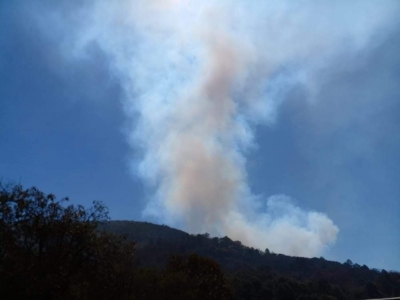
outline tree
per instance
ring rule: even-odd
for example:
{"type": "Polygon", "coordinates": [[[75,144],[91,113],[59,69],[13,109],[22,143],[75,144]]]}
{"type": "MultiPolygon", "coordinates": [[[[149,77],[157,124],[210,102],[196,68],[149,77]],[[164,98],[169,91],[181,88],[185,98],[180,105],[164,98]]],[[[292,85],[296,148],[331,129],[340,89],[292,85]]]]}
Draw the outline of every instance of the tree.
{"type": "Polygon", "coordinates": [[[352,267],[353,267],[354,263],[353,265],[353,262],[349,259],[348,258],[344,264],[345,265],[352,267]]]}
{"type": "Polygon", "coordinates": [[[53,194],[45,194],[34,187],[26,189],[19,185],[4,185],[0,183],[0,251],[0,293],[14,298],[69,299],[86,299],[90,298],[104,299],[117,298],[122,299],[131,293],[130,283],[133,278],[132,266],[133,262],[134,244],[128,242],[122,238],[99,230],[99,226],[108,221],[108,210],[99,202],[94,202],[92,208],[86,209],[82,206],[65,205],[68,199],[64,198],[58,202],[53,194]]]}

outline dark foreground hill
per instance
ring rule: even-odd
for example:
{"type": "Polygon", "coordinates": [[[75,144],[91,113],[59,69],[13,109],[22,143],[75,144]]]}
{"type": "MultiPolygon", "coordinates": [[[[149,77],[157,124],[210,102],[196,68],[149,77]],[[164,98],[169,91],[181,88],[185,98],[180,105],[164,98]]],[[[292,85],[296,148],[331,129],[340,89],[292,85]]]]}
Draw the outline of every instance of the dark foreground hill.
{"type": "Polygon", "coordinates": [[[165,226],[133,221],[109,221],[107,208],[97,201],[88,210],[82,206],[68,205],[68,199],[57,200],[54,195],[44,193],[34,187],[26,189],[19,185],[4,185],[0,183],[0,299],[25,299],[106,300],[110,299],[137,300],[162,300],[183,299],[193,300],[270,299],[274,300],[335,299],[363,299],[396,296],[400,296],[400,274],[396,272],[379,271],[347,261],[343,264],[319,258],[309,259],[282,255],[243,246],[239,241],[233,241],[227,237],[213,239],[207,234],[193,235],[165,226]]]}
{"type": "Polygon", "coordinates": [[[229,276],[232,281],[235,292],[242,299],[267,299],[279,292],[283,295],[280,299],[296,299],[295,295],[304,293],[311,297],[301,299],[312,299],[311,294],[319,295],[314,299],[320,299],[321,295],[331,296],[325,299],[360,299],[369,297],[400,296],[400,272],[372,269],[365,265],[361,266],[348,260],[344,263],[326,260],[322,258],[311,258],[293,257],[271,252],[267,249],[263,251],[242,245],[240,241],[232,241],[229,237],[213,238],[206,234],[191,235],[179,230],[166,226],[143,222],[129,221],[110,221],[107,229],[114,233],[126,235],[129,240],[137,242],[137,264],[143,267],[153,267],[160,268],[164,267],[170,256],[179,254],[186,255],[193,253],[210,258],[218,262],[229,276]]]}

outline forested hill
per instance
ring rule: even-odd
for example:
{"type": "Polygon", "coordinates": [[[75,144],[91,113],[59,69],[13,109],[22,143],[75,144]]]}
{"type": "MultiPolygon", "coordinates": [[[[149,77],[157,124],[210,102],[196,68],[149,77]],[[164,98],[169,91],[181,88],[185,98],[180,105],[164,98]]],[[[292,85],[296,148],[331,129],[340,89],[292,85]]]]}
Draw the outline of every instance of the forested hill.
{"type": "Polygon", "coordinates": [[[57,200],[53,194],[46,194],[34,187],[26,189],[19,185],[3,185],[0,181],[0,299],[65,299],[88,300],[92,299],[155,300],[185,299],[196,300],[270,299],[275,300],[329,300],[364,299],[400,296],[400,276],[399,272],[372,269],[350,262],[340,263],[318,258],[309,259],[282,255],[243,246],[239,241],[233,241],[227,237],[219,238],[211,237],[207,234],[191,235],[164,225],[130,221],[109,221],[107,208],[99,202],[94,202],[92,207],[68,204],[68,198],[57,200]]]}
{"type": "MultiPolygon", "coordinates": [[[[243,245],[240,241],[234,241],[227,237],[218,238],[216,237],[210,237],[208,233],[192,235],[180,230],[172,228],[166,225],[159,225],[147,222],[133,221],[109,221],[106,226],[107,230],[113,233],[126,236],[128,240],[136,243],[138,248],[142,248],[147,253],[151,252],[153,248],[158,252],[166,252],[156,256],[163,256],[167,257],[168,253],[179,254],[195,253],[215,259],[224,267],[230,269],[236,269],[244,266],[253,267],[267,266],[272,269],[289,274],[292,273],[312,274],[317,276],[315,268],[323,270],[344,269],[342,270],[352,269],[366,272],[371,271],[375,273],[380,271],[376,269],[371,269],[365,265],[362,266],[349,260],[343,263],[327,260],[322,257],[318,258],[311,258],[295,257],[274,253],[266,249],[257,249],[243,245]]],[[[143,263],[151,263],[151,258],[143,263]]]]}
{"type": "MultiPolygon", "coordinates": [[[[324,290],[326,295],[333,294],[338,298],[342,298],[341,293],[362,294],[377,297],[384,295],[400,295],[400,273],[393,271],[379,270],[355,263],[349,260],[343,263],[327,260],[322,257],[316,258],[293,257],[271,252],[267,249],[261,250],[242,245],[240,241],[233,241],[227,237],[220,238],[212,237],[207,234],[191,235],[179,230],[166,226],[143,222],[129,221],[110,221],[107,228],[114,233],[126,235],[128,239],[137,243],[137,262],[144,267],[155,267],[160,268],[164,267],[170,255],[195,253],[216,260],[236,281],[235,288],[244,288],[246,291],[236,291],[237,295],[241,293],[248,295],[254,294],[256,300],[259,292],[269,279],[275,278],[282,278],[279,280],[288,280],[288,286],[293,285],[291,289],[295,290],[301,288],[301,284],[308,282],[324,290]]],[[[246,296],[245,299],[253,299],[246,296]]]]}
{"type": "Polygon", "coordinates": [[[164,225],[159,225],[147,222],[131,221],[111,221],[106,224],[106,227],[110,232],[126,236],[129,240],[134,242],[140,245],[144,245],[160,240],[174,240],[183,239],[189,237],[189,234],[180,230],[172,228],[168,226],[164,225]]]}

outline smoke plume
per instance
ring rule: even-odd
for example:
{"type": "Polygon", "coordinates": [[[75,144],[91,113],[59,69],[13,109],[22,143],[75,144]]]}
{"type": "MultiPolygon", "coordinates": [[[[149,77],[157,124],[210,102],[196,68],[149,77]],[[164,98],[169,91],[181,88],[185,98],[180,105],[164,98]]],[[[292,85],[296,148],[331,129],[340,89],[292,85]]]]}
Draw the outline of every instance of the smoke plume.
{"type": "Polygon", "coordinates": [[[153,216],[166,223],[183,227],[191,232],[206,232],[239,240],[247,245],[292,255],[309,256],[319,255],[336,240],[339,229],[325,214],[301,209],[287,195],[274,195],[264,199],[251,193],[246,175],[246,154],[255,147],[254,128],[259,124],[273,124],[277,120],[279,106],[285,98],[285,92],[295,84],[303,84],[309,92],[310,103],[324,99],[313,99],[313,79],[320,69],[326,69],[341,55],[356,55],[373,42],[373,34],[389,26],[386,16],[390,14],[390,5],[377,5],[373,2],[363,2],[362,7],[357,1],[350,3],[315,2],[309,6],[304,3],[289,4],[283,1],[233,1],[173,0],[126,0],[122,1],[88,1],[70,17],[68,22],[79,22],[78,26],[72,27],[64,42],[66,56],[85,57],[91,45],[98,45],[110,58],[110,72],[119,79],[125,91],[122,103],[132,129],[128,136],[133,148],[143,150],[143,158],[134,161],[134,173],[138,172],[155,191],[144,212],[145,216],[153,216]]]}

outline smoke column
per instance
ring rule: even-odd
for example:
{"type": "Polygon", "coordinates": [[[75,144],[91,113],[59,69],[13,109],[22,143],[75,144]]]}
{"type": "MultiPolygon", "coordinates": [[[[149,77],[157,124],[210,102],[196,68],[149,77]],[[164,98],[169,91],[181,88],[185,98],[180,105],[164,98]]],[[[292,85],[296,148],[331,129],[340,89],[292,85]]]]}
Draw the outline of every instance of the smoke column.
{"type": "Polygon", "coordinates": [[[254,127],[258,124],[271,124],[276,121],[278,107],[284,98],[285,89],[298,82],[307,86],[312,103],[313,78],[319,69],[328,67],[337,55],[356,55],[370,42],[374,32],[383,28],[390,9],[366,1],[362,8],[357,4],[325,4],[316,1],[312,7],[293,3],[289,6],[285,1],[233,1],[169,0],[89,1],[69,21],[84,20],[70,32],[73,47],[66,47],[65,53],[81,58],[88,54],[89,45],[97,44],[110,58],[110,70],[121,82],[126,92],[122,103],[132,127],[128,135],[132,147],[143,149],[143,157],[133,163],[135,173],[139,173],[155,191],[144,212],[145,216],[152,216],[171,225],[180,226],[191,232],[208,232],[214,235],[226,235],[247,245],[291,255],[317,256],[336,240],[339,229],[325,214],[301,209],[286,195],[274,195],[264,199],[251,193],[247,180],[245,154],[255,146],[254,127]],[[283,70],[292,69],[288,76],[283,70]]]}

